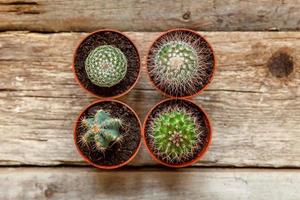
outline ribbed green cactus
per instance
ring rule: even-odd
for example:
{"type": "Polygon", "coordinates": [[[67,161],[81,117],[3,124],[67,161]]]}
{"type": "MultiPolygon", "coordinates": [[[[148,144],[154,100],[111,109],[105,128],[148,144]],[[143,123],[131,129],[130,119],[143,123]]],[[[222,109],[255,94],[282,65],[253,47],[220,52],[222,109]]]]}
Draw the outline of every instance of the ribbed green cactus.
{"type": "Polygon", "coordinates": [[[188,34],[184,34],[179,32],[173,32],[163,36],[153,45],[148,58],[148,67],[149,73],[155,84],[164,91],[173,96],[182,96],[191,95],[197,92],[206,82],[208,74],[207,70],[211,65],[210,61],[211,51],[206,45],[204,40],[194,38],[197,36],[192,36],[188,34]]]}
{"type": "Polygon", "coordinates": [[[119,142],[122,140],[122,136],[120,134],[119,129],[121,125],[121,120],[116,118],[111,118],[110,113],[103,111],[105,110],[98,110],[94,116],[92,117],[84,118],[80,121],[82,126],[85,130],[84,134],[81,135],[80,140],[81,143],[88,146],[89,145],[93,143],[97,150],[104,151],[110,146],[112,142],[119,142]]]}
{"type": "Polygon", "coordinates": [[[91,81],[94,84],[101,87],[111,87],[115,85],[121,81],[125,77],[127,70],[127,60],[125,56],[121,50],[117,48],[110,45],[103,45],[98,47],[91,51],[85,61],[85,69],[88,77],[91,81]]]}
{"type": "Polygon", "coordinates": [[[153,140],[153,148],[157,154],[165,158],[170,161],[181,161],[186,158],[191,154],[193,150],[198,144],[198,136],[199,132],[198,128],[196,124],[196,119],[189,113],[183,109],[175,108],[177,109],[172,109],[159,115],[154,121],[153,124],[152,136],[153,140]]]}

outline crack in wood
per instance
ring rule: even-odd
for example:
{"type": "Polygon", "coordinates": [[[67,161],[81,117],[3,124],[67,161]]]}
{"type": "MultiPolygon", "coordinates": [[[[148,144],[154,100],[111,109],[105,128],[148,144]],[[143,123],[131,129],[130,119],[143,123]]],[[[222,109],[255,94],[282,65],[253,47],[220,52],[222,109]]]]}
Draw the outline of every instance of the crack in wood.
{"type": "Polygon", "coordinates": [[[216,92],[227,92],[242,93],[256,93],[261,94],[265,92],[255,91],[240,90],[228,89],[208,89],[205,91],[216,92]]]}
{"type": "Polygon", "coordinates": [[[41,12],[42,11],[38,10],[39,4],[36,2],[18,1],[15,1],[11,2],[0,2],[0,6],[4,7],[0,9],[0,12],[5,13],[16,13],[16,15],[22,15],[26,14],[33,15],[41,14],[41,12]]]}
{"type": "MultiPolygon", "coordinates": [[[[247,93],[263,93],[265,92],[258,91],[244,90],[226,89],[207,89],[204,91],[213,92],[228,92],[247,93]]],[[[10,97],[28,97],[47,98],[67,98],[72,97],[85,96],[85,94],[80,95],[76,94],[77,95],[63,96],[51,96],[47,95],[43,96],[35,95],[28,95],[24,94],[26,95],[13,95],[10,97]]],[[[0,88],[0,92],[31,92],[44,91],[46,90],[30,89],[20,89],[4,88],[0,88]]],[[[154,92],[157,90],[153,88],[135,88],[134,91],[143,91],[154,92]]],[[[77,85],[75,84],[61,84],[64,85],[77,85]]],[[[52,90],[50,91],[54,91],[56,90],[52,90]]]]}
{"type": "Polygon", "coordinates": [[[10,2],[0,2],[0,5],[38,5],[38,2],[32,1],[14,1],[10,2]]]}
{"type": "Polygon", "coordinates": [[[8,88],[0,88],[0,92],[13,92],[20,91],[18,89],[8,88]]]}
{"type": "Polygon", "coordinates": [[[34,141],[47,142],[48,140],[49,139],[36,138],[32,138],[20,137],[21,140],[34,141]]]}

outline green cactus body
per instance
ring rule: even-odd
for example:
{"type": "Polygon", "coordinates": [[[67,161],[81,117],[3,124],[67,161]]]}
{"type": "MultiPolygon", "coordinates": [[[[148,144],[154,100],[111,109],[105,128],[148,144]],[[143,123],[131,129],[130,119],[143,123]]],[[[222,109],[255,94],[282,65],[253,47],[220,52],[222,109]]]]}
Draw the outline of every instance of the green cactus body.
{"type": "Polygon", "coordinates": [[[98,47],[91,51],[85,61],[85,69],[88,77],[91,81],[94,84],[101,87],[111,87],[117,84],[125,77],[127,70],[127,60],[125,56],[121,50],[117,48],[110,45],[103,45],[98,47]]]}
{"type": "Polygon", "coordinates": [[[156,61],[157,69],[162,77],[169,82],[184,84],[184,83],[189,81],[194,76],[197,71],[197,67],[198,63],[197,59],[197,54],[193,48],[193,47],[188,44],[184,42],[179,41],[177,42],[173,41],[162,45],[156,56],[156,61]]]}
{"type": "Polygon", "coordinates": [[[186,111],[182,109],[175,109],[162,113],[158,118],[154,120],[153,129],[153,142],[156,150],[159,155],[168,159],[173,160],[177,160],[179,161],[183,159],[188,157],[190,153],[192,153],[194,147],[197,145],[198,139],[197,127],[195,122],[195,118],[186,111]]]}
{"type": "Polygon", "coordinates": [[[152,46],[147,58],[147,69],[151,79],[158,88],[169,95],[178,97],[189,96],[195,94],[200,90],[208,83],[208,78],[212,72],[211,70],[214,62],[212,59],[212,52],[206,41],[196,34],[179,31],[173,31],[165,34],[156,40],[152,46]]]}
{"type": "Polygon", "coordinates": [[[111,142],[116,142],[121,141],[122,136],[121,136],[119,131],[121,124],[121,120],[116,118],[112,118],[109,113],[104,111],[105,110],[98,110],[94,116],[93,117],[85,118],[82,119],[81,122],[82,127],[85,129],[85,133],[81,135],[80,141],[85,145],[90,145],[93,141],[95,146],[98,150],[105,151],[110,146],[111,142]]]}

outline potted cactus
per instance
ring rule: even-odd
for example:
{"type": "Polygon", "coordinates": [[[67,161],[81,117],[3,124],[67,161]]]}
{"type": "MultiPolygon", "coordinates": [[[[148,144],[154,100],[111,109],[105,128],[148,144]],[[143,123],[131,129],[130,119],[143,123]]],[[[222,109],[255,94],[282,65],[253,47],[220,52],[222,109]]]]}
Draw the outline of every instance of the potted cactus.
{"type": "Polygon", "coordinates": [[[166,32],[159,36],[153,43],[148,53],[147,62],[147,69],[149,77],[154,86],[164,94],[168,96],[177,97],[187,97],[195,95],[199,93],[211,82],[215,68],[215,59],[213,51],[209,43],[198,33],[187,29],[175,29],[166,32]]]}
{"type": "Polygon", "coordinates": [[[73,61],[73,71],[75,75],[75,78],[81,87],[90,93],[97,96],[106,98],[108,97],[113,98],[121,96],[125,94],[131,90],[137,82],[140,72],[140,59],[137,49],[131,40],[123,34],[117,31],[104,29],[90,34],[82,40],[76,49],[73,61]]]}
{"type": "Polygon", "coordinates": [[[127,164],[129,162],[135,157],[141,144],[141,124],[135,112],[125,104],[115,100],[108,100],[104,101],[98,101],[88,106],[81,112],[76,121],[74,129],[74,140],[78,151],[83,158],[89,163],[98,168],[107,169],[112,169],[120,167],[127,164]]]}
{"type": "Polygon", "coordinates": [[[206,152],[211,141],[211,128],[209,120],[205,112],[195,104],[188,100],[180,99],[167,99],[156,105],[147,115],[143,127],[143,134],[145,143],[148,150],[151,155],[157,162],[170,167],[183,167],[191,165],[199,160],[205,152],[206,152]]]}

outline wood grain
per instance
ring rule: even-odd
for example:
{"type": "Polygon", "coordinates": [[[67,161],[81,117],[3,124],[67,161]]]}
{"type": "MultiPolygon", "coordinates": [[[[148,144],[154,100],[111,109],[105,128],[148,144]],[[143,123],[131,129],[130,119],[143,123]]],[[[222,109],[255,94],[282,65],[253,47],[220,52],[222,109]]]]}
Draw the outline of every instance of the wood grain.
{"type": "Polygon", "coordinates": [[[110,172],[84,168],[1,168],[0,173],[1,189],[0,198],[8,200],[23,199],[41,200],[45,199],[49,200],[56,199],[66,200],[70,199],[74,200],[81,199],[122,199],[126,200],[137,199],[159,199],[163,200],[172,199],[177,200],[186,198],[207,200],[214,199],[222,200],[241,199],[251,199],[260,200],[264,199],[283,200],[298,200],[300,197],[299,189],[300,185],[300,172],[297,170],[275,170],[233,169],[208,169],[165,171],[167,170],[151,170],[143,169],[138,171],[126,170],[122,170],[114,173],[110,172]]]}
{"type": "MultiPolygon", "coordinates": [[[[202,32],[212,44],[218,60],[218,68],[214,81],[204,93],[194,98],[195,102],[202,105],[211,117],[213,128],[213,143],[207,154],[197,165],[204,166],[300,167],[300,62],[300,32],[295,32],[202,32]],[[293,62],[293,72],[284,78],[278,78],[272,74],[267,66],[269,59],[278,52],[290,56],[293,62]]],[[[95,99],[81,90],[74,80],[71,72],[72,54],[76,45],[86,33],[72,33],[44,34],[21,32],[1,32],[0,37],[0,105],[0,165],[81,165],[85,164],[75,150],[72,137],[72,125],[75,118],[81,109],[95,99]]],[[[142,120],[150,108],[162,98],[158,92],[154,90],[143,72],[138,84],[132,92],[122,99],[137,111],[142,120]]],[[[133,39],[141,53],[144,67],[145,56],[151,41],[160,33],[129,32],[129,37],[133,39]]],[[[143,147],[132,165],[155,165],[143,147]]]]}
{"type": "Polygon", "coordinates": [[[238,0],[209,0],[205,1],[199,0],[167,0],[159,2],[154,0],[94,0],[85,1],[81,0],[0,0],[0,30],[24,30],[48,32],[75,31],[91,31],[103,28],[112,28],[127,31],[163,31],[167,29],[179,27],[191,28],[196,30],[209,31],[268,30],[300,30],[300,0],[254,0],[250,1],[238,0]]]}

